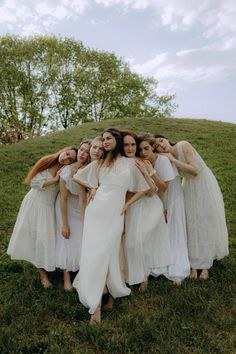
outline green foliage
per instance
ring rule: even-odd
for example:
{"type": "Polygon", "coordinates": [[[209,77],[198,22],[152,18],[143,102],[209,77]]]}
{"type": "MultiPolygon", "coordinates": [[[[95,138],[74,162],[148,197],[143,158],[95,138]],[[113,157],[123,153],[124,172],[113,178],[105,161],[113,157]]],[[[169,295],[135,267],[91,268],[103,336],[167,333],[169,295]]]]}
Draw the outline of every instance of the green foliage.
{"type": "Polygon", "coordinates": [[[80,354],[89,353],[126,354],[130,353],[193,354],[217,353],[231,354],[235,352],[235,329],[236,307],[235,301],[236,281],[235,269],[236,265],[235,218],[236,203],[235,186],[236,163],[234,158],[235,150],[236,126],[232,124],[199,120],[165,119],[146,119],[136,118],[105,121],[97,123],[87,123],[74,128],[0,148],[1,167],[0,172],[0,236],[0,272],[1,276],[0,295],[0,316],[1,320],[0,352],[4,354],[26,353],[80,354]],[[133,287],[130,297],[116,300],[114,310],[110,313],[103,313],[103,323],[98,326],[90,326],[88,322],[89,316],[86,309],[80,304],[76,292],[64,293],[62,286],[62,273],[58,271],[50,275],[54,287],[47,290],[41,289],[35,268],[29,263],[10,260],[6,253],[8,242],[21,201],[27,190],[21,183],[30,166],[43,155],[54,151],[66,145],[78,145],[82,139],[96,136],[109,126],[163,134],[175,141],[185,139],[193,144],[216,175],[222,190],[225,202],[227,222],[230,236],[230,256],[220,262],[216,262],[210,272],[210,278],[207,282],[187,279],[180,287],[175,287],[171,282],[164,279],[151,279],[148,290],[142,294],[133,287]]]}
{"type": "Polygon", "coordinates": [[[174,95],[158,96],[156,92],[157,82],[151,78],[146,78],[131,72],[128,64],[111,53],[85,48],[82,43],[68,38],[63,39],[52,36],[39,36],[24,38],[13,36],[0,37],[0,143],[11,143],[24,138],[39,135],[46,130],[72,127],[87,121],[100,121],[104,119],[110,119],[124,117],[131,117],[139,115],[156,117],[165,116],[169,117],[175,108],[174,95]],[[16,128],[19,133],[15,133],[16,128]]]}

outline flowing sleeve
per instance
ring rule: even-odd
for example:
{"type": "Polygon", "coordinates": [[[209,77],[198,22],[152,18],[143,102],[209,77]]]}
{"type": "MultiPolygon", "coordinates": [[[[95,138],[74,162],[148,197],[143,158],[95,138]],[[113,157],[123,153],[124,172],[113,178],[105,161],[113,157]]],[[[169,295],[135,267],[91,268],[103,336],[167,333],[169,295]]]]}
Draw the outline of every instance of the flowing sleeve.
{"type": "Polygon", "coordinates": [[[127,161],[129,162],[130,174],[130,182],[129,189],[127,189],[131,192],[137,192],[146,191],[150,189],[150,188],[142,174],[139,170],[135,165],[135,163],[134,159],[130,158],[128,158],[127,161]]]}
{"type": "Polygon", "coordinates": [[[50,178],[48,174],[47,170],[46,170],[39,173],[35,176],[32,179],[30,183],[31,188],[37,189],[39,190],[43,190],[47,188],[45,187],[43,187],[44,182],[48,180],[50,178]]]}
{"type": "Polygon", "coordinates": [[[93,161],[84,168],[78,170],[76,174],[73,177],[74,181],[85,186],[89,188],[97,188],[99,183],[98,178],[98,165],[97,161],[93,161]]]}
{"type": "Polygon", "coordinates": [[[67,182],[70,176],[71,170],[70,171],[70,166],[68,165],[69,166],[65,166],[62,170],[59,175],[60,175],[60,179],[61,178],[66,182],[67,182]]]}
{"type": "Polygon", "coordinates": [[[177,171],[175,172],[171,163],[167,157],[165,156],[159,155],[156,162],[154,167],[158,174],[161,179],[166,182],[175,179],[177,171]]]}

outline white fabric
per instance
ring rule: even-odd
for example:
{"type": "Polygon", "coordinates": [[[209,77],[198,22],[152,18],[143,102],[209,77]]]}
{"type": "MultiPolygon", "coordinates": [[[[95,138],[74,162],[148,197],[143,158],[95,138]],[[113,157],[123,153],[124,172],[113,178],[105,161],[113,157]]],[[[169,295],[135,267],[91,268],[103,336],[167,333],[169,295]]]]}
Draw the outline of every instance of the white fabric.
{"type": "Polygon", "coordinates": [[[144,282],[152,271],[159,275],[168,270],[168,266],[172,263],[172,257],[168,232],[168,228],[165,222],[163,210],[163,205],[160,199],[156,194],[151,196],[145,196],[140,199],[129,208],[126,215],[125,226],[125,237],[126,271],[126,282],[131,285],[144,282]]]}
{"type": "MultiPolygon", "coordinates": [[[[191,267],[195,269],[208,269],[212,266],[214,259],[221,259],[228,255],[228,234],[226,224],[223,199],[222,194],[216,179],[211,170],[206,165],[200,156],[193,147],[191,147],[196,159],[198,170],[198,176],[193,176],[189,174],[184,174],[180,171],[184,177],[183,180],[183,185],[185,200],[187,227],[189,256],[191,267]]],[[[183,148],[184,141],[177,144],[178,154],[178,159],[183,162],[187,163],[184,155],[183,148]]]]}
{"type": "Polygon", "coordinates": [[[52,271],[55,270],[55,221],[54,204],[56,196],[58,192],[58,185],[54,184],[44,188],[42,187],[44,182],[45,181],[53,177],[47,169],[34,177],[31,182],[31,190],[27,193],[22,202],[8,247],[7,253],[11,256],[12,259],[23,260],[29,261],[38,268],[43,268],[48,271],[52,271]]]}
{"type": "Polygon", "coordinates": [[[71,173],[71,167],[66,165],[60,174],[60,178],[65,181],[65,186],[68,191],[67,208],[68,223],[70,228],[70,235],[69,239],[64,238],[61,233],[62,229],[62,220],[60,204],[60,192],[56,199],[55,207],[56,217],[56,267],[64,270],[76,272],[79,268],[82,240],[82,223],[79,206],[78,189],[78,185],[73,180],[71,173]]]}
{"type": "Polygon", "coordinates": [[[130,291],[126,286],[122,278],[120,267],[119,256],[121,237],[124,225],[124,217],[120,215],[125,202],[125,198],[127,190],[134,191],[140,191],[149,189],[149,188],[140,172],[134,164],[134,160],[129,158],[121,157],[116,160],[111,168],[98,168],[97,161],[94,161],[83,169],[78,171],[74,177],[76,179],[91,186],[98,186],[94,200],[90,202],[85,211],[80,270],[75,279],[73,285],[79,294],[79,298],[83,305],[89,308],[89,313],[94,313],[101,299],[105,283],[110,293],[114,298],[129,295],[130,291]]]}
{"type": "Polygon", "coordinates": [[[168,272],[164,275],[169,279],[175,281],[182,280],[188,276],[190,272],[190,266],[188,256],[185,212],[184,199],[184,195],[177,169],[174,165],[172,165],[167,157],[160,155],[158,155],[155,165],[155,168],[159,176],[166,182],[168,181],[167,191],[159,193],[167,213],[167,221],[169,229],[170,243],[173,256],[173,264],[169,266],[168,272]]]}

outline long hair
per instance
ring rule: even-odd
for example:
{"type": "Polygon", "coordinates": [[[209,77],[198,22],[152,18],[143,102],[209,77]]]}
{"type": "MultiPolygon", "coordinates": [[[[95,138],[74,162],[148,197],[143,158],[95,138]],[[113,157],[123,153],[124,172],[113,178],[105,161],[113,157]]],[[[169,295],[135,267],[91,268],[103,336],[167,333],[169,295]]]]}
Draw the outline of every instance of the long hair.
{"type": "Polygon", "coordinates": [[[100,160],[99,165],[100,167],[104,166],[105,167],[111,167],[120,153],[121,155],[123,151],[123,138],[121,133],[118,129],[112,128],[108,128],[102,132],[101,136],[103,136],[104,133],[109,133],[114,137],[116,141],[116,145],[114,149],[110,151],[105,151],[103,159],[100,160]]]}
{"type": "Polygon", "coordinates": [[[119,132],[121,132],[123,140],[123,146],[122,155],[125,156],[124,149],[124,139],[126,136],[130,136],[135,140],[137,147],[135,156],[138,156],[139,158],[138,144],[139,146],[139,138],[137,134],[133,131],[129,130],[122,130],[119,132]]]}
{"type": "Polygon", "coordinates": [[[172,146],[176,145],[176,141],[175,143],[170,141],[167,137],[164,136],[159,134],[156,134],[153,136],[157,139],[158,138],[163,138],[167,140],[168,140],[169,144],[172,146]]]}
{"type": "Polygon", "coordinates": [[[58,161],[59,157],[62,152],[70,150],[74,150],[76,153],[77,156],[78,149],[72,146],[68,146],[70,147],[66,147],[53,154],[50,154],[43,157],[35,163],[35,164],[30,170],[25,178],[23,183],[29,183],[32,179],[35,176],[39,173],[59,163],[58,161]]]}

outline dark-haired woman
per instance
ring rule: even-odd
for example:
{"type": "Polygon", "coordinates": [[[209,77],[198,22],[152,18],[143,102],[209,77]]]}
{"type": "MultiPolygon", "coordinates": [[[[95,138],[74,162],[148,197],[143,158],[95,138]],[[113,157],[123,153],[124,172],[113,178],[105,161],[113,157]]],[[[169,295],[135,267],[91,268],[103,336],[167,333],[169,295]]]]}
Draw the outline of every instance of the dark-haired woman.
{"type": "MultiPolygon", "coordinates": [[[[172,280],[175,284],[180,285],[183,280],[190,274],[190,266],[188,256],[185,213],[184,196],[182,186],[175,166],[172,166],[167,157],[155,153],[156,145],[155,137],[149,134],[145,134],[140,137],[140,145],[139,143],[140,156],[144,159],[148,159],[154,168],[152,173],[152,178],[155,179],[160,178],[165,185],[165,188],[160,189],[160,196],[163,202],[166,213],[167,224],[168,226],[170,243],[173,257],[172,262],[165,274],[168,279],[172,280]]],[[[159,271],[154,270],[154,274],[159,276],[159,271]]]]}
{"type": "Polygon", "coordinates": [[[45,156],[38,161],[29,172],[24,183],[30,183],[31,189],[24,198],[20,208],[8,248],[7,252],[13,259],[30,261],[38,269],[42,286],[45,288],[51,287],[51,283],[48,278],[47,271],[55,271],[55,220],[54,205],[56,196],[58,192],[58,188],[59,174],[63,166],[73,163],[76,159],[77,149],[71,147],[67,147],[54,154],[45,156]]]}
{"type": "MultiPolygon", "coordinates": [[[[153,269],[167,267],[171,264],[172,258],[168,233],[168,228],[165,222],[163,205],[158,195],[157,196],[158,189],[153,182],[152,182],[155,193],[150,191],[130,207],[126,213],[125,226],[125,238],[126,272],[126,282],[131,285],[140,284],[139,289],[144,291],[147,287],[148,281],[148,277],[153,269]]],[[[138,137],[132,132],[123,132],[124,150],[125,156],[132,158],[134,158],[137,153],[137,149],[138,137]]],[[[143,161],[144,167],[142,170],[145,178],[150,179],[149,173],[145,173],[145,164],[143,161]]],[[[139,167],[140,165],[140,160],[135,160],[139,167]]]]}
{"type": "Polygon", "coordinates": [[[72,290],[70,272],[78,272],[80,259],[82,240],[82,220],[79,205],[80,207],[79,198],[78,200],[79,191],[78,184],[73,181],[73,175],[81,168],[85,167],[89,160],[90,141],[86,140],[79,145],[77,156],[77,161],[70,165],[64,167],[60,174],[60,191],[57,196],[55,205],[56,219],[56,268],[59,268],[63,270],[64,290],[68,291],[72,290]]]}
{"type": "Polygon", "coordinates": [[[101,299],[105,285],[113,298],[125,296],[129,295],[130,291],[126,286],[122,278],[120,269],[119,256],[120,243],[124,225],[124,213],[132,203],[136,200],[149,188],[140,172],[135,165],[133,160],[120,156],[123,149],[123,141],[121,133],[114,129],[107,129],[102,135],[105,152],[104,158],[99,161],[94,161],[83,169],[78,171],[74,177],[77,182],[96,191],[94,198],[86,208],[85,212],[80,269],[80,270],[73,283],[73,285],[78,292],[80,301],[88,308],[91,315],[91,322],[100,322],[101,310],[101,299]],[[138,192],[125,204],[125,197],[127,191],[138,192]]]}
{"type": "Polygon", "coordinates": [[[201,157],[189,142],[185,141],[181,141],[176,144],[171,145],[167,138],[159,137],[156,140],[158,152],[165,154],[174,165],[176,166],[183,177],[183,183],[187,221],[188,243],[188,247],[190,263],[192,269],[191,274],[192,279],[198,277],[197,270],[201,270],[200,278],[204,280],[208,278],[208,271],[211,267],[215,259],[221,259],[228,255],[228,238],[222,194],[216,179],[212,172],[207,166],[201,157]]]}

